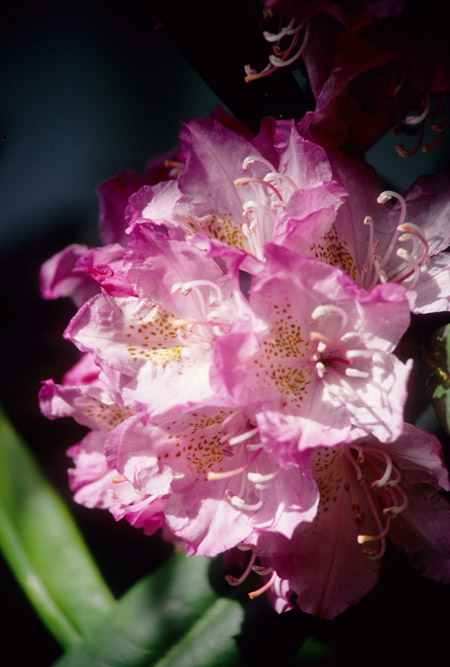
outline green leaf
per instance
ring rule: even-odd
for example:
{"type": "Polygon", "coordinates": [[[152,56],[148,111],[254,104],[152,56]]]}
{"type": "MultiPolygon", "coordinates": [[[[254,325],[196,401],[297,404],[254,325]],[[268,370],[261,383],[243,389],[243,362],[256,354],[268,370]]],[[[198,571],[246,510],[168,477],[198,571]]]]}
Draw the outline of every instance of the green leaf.
{"type": "Polygon", "coordinates": [[[435,332],[428,341],[427,349],[423,352],[426,361],[433,371],[427,381],[427,389],[431,397],[432,402],[437,415],[447,433],[450,435],[450,323],[435,332]]]}
{"type": "Polygon", "coordinates": [[[335,665],[337,656],[335,650],[328,645],[314,637],[307,638],[297,654],[295,663],[303,666],[304,667],[323,667],[335,665]]]}
{"type": "Polygon", "coordinates": [[[243,616],[242,606],[234,600],[219,597],[209,583],[208,570],[211,560],[201,556],[188,558],[183,553],[172,557],[160,569],[143,579],[130,589],[84,641],[74,646],[53,667],[142,667],[148,665],[156,667],[217,667],[228,665],[239,666],[241,662],[234,636],[239,634],[243,616]]]}
{"type": "Polygon", "coordinates": [[[52,487],[45,479],[34,460],[4,414],[0,410],[0,546],[6,559],[30,601],[49,630],[64,648],[70,646],[84,635],[101,614],[109,610],[114,602],[111,594],[98,571],[66,506],[52,487]]]}

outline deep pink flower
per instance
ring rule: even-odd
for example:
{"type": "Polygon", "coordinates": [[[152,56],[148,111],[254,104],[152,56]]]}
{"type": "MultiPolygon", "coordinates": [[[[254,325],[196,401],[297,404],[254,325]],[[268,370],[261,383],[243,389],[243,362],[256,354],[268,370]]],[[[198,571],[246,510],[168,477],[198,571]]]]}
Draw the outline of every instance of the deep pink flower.
{"type": "Polygon", "coordinates": [[[450,257],[446,250],[450,244],[450,203],[448,197],[450,178],[446,172],[420,177],[404,195],[391,191],[382,191],[382,185],[375,172],[361,161],[344,155],[336,151],[328,151],[336,179],[344,184],[349,194],[348,198],[337,214],[330,231],[316,244],[316,256],[327,261],[338,261],[356,283],[369,290],[378,283],[397,282],[406,288],[412,311],[416,313],[425,313],[448,310],[450,306],[450,283],[448,276],[450,257]]]}
{"type": "Polygon", "coordinates": [[[393,285],[380,285],[369,294],[356,286],[342,270],[312,258],[303,257],[274,245],[266,248],[267,260],[264,268],[253,280],[249,295],[248,311],[231,330],[217,339],[211,375],[216,394],[233,406],[251,406],[257,410],[256,418],[262,443],[276,459],[289,463],[298,450],[320,444],[334,444],[346,438],[352,426],[359,426],[386,442],[394,440],[401,432],[409,364],[403,365],[392,353],[409,324],[409,309],[403,288],[393,285]]]}
{"type": "Polygon", "coordinates": [[[77,501],[91,507],[103,507],[149,534],[162,527],[171,539],[183,541],[188,554],[213,555],[240,545],[254,550],[248,568],[255,566],[257,556],[264,560],[258,572],[271,574],[259,592],[271,588],[277,610],[286,609],[297,594],[304,608],[328,617],[338,613],[375,583],[387,533],[406,550],[414,548],[414,532],[394,529],[409,517],[420,527],[420,497],[431,498],[434,527],[427,532],[422,556],[432,577],[445,570],[449,545],[442,535],[449,510],[433,495],[428,496],[428,483],[447,489],[446,478],[434,451],[435,442],[402,424],[410,362],[402,364],[393,352],[409,325],[411,310],[444,308],[448,298],[444,282],[447,209],[443,175],[423,180],[408,194],[388,213],[375,202],[381,189],[375,175],[357,163],[304,139],[293,122],[267,119],[255,139],[215,121],[192,121],[182,129],[180,158],[165,181],[141,184],[140,178],[119,176],[103,188],[102,231],[108,246],[90,249],[75,244],[45,263],[41,275],[44,297],[71,296],[79,308],[64,333],[85,356],[59,384],[47,379],[40,393],[42,411],[49,417],[71,416],[90,431],[68,454],[74,460],[69,479],[77,501]],[[341,596],[335,579],[319,602],[322,569],[335,556],[336,572],[344,561],[353,562],[359,579],[353,588],[345,573],[341,596]],[[357,512],[344,513],[347,500],[362,493],[357,512]],[[334,556],[340,513],[344,547],[334,556]],[[411,224],[403,219],[405,209],[415,217],[411,224]],[[395,256],[396,242],[408,250],[395,256]],[[422,462],[414,464],[415,450],[422,462]]]}
{"type": "Polygon", "coordinates": [[[252,142],[215,121],[192,121],[183,128],[180,137],[185,165],[177,180],[167,181],[153,187],[144,187],[129,199],[128,216],[135,224],[150,221],[168,228],[170,235],[190,239],[216,255],[226,258],[246,258],[246,263],[240,266],[253,273],[257,272],[264,257],[264,245],[270,241],[298,245],[298,236],[302,235],[302,246],[313,243],[330,225],[346,196],[346,191],[332,179],[331,167],[324,150],[301,137],[293,122],[264,121],[260,133],[252,142]]]}
{"type": "Polygon", "coordinates": [[[92,353],[101,369],[117,383],[117,390],[134,409],[149,414],[155,414],[179,407],[187,408],[191,405],[214,401],[214,393],[210,387],[209,372],[214,338],[229,327],[242,306],[233,294],[233,279],[202,251],[182,241],[172,240],[142,224],[136,226],[124,255],[129,296],[99,293],[84,304],[69,324],[65,336],[76,344],[82,352],[92,353]]]}
{"type": "Polygon", "coordinates": [[[147,534],[152,534],[165,523],[162,511],[165,501],[158,499],[154,502],[136,489],[115,469],[107,465],[104,449],[108,436],[121,422],[130,418],[134,413],[123,405],[121,397],[117,395],[105,376],[101,374],[91,355],[87,354],[83,356],[79,363],[66,374],[62,385],[57,385],[51,380],[46,381],[40,392],[40,403],[42,412],[49,418],[72,417],[79,423],[91,429],[79,444],[70,447],[67,453],[73,459],[75,467],[69,470],[69,478],[75,501],[91,508],[96,507],[109,509],[118,519],[125,514],[133,516],[132,524],[143,528],[147,534]],[[142,505],[144,505],[145,515],[143,515],[142,505]]]}
{"type": "Polygon", "coordinates": [[[277,533],[290,538],[299,522],[312,520],[316,513],[318,497],[314,481],[299,469],[284,470],[271,461],[255,437],[248,418],[243,411],[211,407],[180,413],[167,413],[144,424],[137,418],[125,421],[110,434],[105,450],[109,465],[114,465],[133,486],[135,490],[151,498],[167,499],[164,509],[165,521],[172,534],[184,542],[188,555],[198,554],[215,555],[246,540],[254,541],[261,534],[277,533]]]}
{"type": "Polygon", "coordinates": [[[257,440],[246,416],[242,411],[211,407],[183,413],[168,413],[145,423],[129,408],[125,407],[106,376],[98,371],[91,355],[86,355],[79,364],[66,375],[63,385],[55,385],[53,381],[45,382],[40,394],[41,407],[45,415],[51,418],[71,416],[91,430],[81,442],[67,450],[75,465],[70,471],[70,482],[76,501],[89,507],[108,508],[116,519],[126,518],[130,523],[150,534],[166,525],[174,538],[183,541],[189,555],[197,554],[214,555],[247,540],[254,541],[261,534],[277,533],[290,538],[299,522],[313,520],[317,509],[318,495],[315,482],[299,469],[283,470],[269,458],[257,440]]]}
{"type": "Polygon", "coordinates": [[[440,445],[435,437],[406,423],[402,435],[394,442],[386,445],[373,438],[361,437],[351,442],[331,448],[318,448],[312,455],[312,467],[320,492],[319,508],[313,523],[300,523],[291,541],[275,537],[271,539],[261,536],[255,549],[274,581],[270,596],[276,610],[283,611],[297,605],[307,612],[326,618],[333,618],[370,591],[378,580],[387,538],[408,555],[413,565],[421,574],[441,582],[450,582],[450,505],[439,491],[449,489],[448,474],[443,464],[440,445]]]}
{"type": "Polygon", "coordinates": [[[423,178],[405,195],[406,201],[397,193],[390,194],[401,203],[401,210],[389,214],[377,201],[386,201],[383,184],[372,168],[361,161],[330,149],[327,154],[322,148],[302,138],[293,122],[264,121],[260,134],[251,142],[215,121],[193,121],[184,128],[181,137],[185,166],[176,178],[151,187],[147,185],[129,199],[128,217],[135,225],[152,223],[168,229],[171,237],[185,239],[230,264],[239,261],[240,268],[252,273],[260,271],[264,262],[266,244],[273,243],[342,267],[356,283],[368,290],[380,282],[391,281],[401,283],[408,291],[413,312],[430,312],[448,309],[450,287],[446,278],[448,255],[443,253],[449,242],[447,203],[448,177],[444,174],[423,178]]]}

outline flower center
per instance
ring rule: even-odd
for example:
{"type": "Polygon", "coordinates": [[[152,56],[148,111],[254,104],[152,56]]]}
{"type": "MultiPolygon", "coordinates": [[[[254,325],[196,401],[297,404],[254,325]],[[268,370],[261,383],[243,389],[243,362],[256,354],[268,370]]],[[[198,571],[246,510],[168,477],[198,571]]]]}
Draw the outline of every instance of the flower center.
{"type": "Polygon", "coordinates": [[[255,155],[249,155],[243,162],[242,166],[245,171],[255,163],[262,163],[268,170],[264,178],[248,177],[240,177],[233,182],[236,187],[249,186],[253,188],[254,198],[243,202],[243,214],[250,222],[242,224],[242,232],[247,240],[250,252],[259,259],[264,260],[264,246],[271,238],[280,210],[284,212],[285,202],[296,189],[296,185],[287,175],[276,171],[274,166],[263,157],[255,155]]]}
{"type": "Polygon", "coordinates": [[[195,343],[209,349],[213,340],[216,336],[229,330],[231,319],[225,316],[230,304],[224,297],[222,290],[218,284],[208,280],[193,280],[181,283],[175,283],[171,289],[172,294],[179,291],[185,296],[191,295],[197,308],[198,316],[191,319],[179,318],[173,319],[173,324],[180,338],[188,343],[195,343]]]}
{"type": "Polygon", "coordinates": [[[361,368],[355,367],[357,363],[371,357],[373,353],[369,350],[359,348],[354,346],[361,337],[358,333],[347,330],[348,317],[345,311],[338,306],[329,304],[316,307],[311,315],[312,321],[317,323],[319,329],[324,329],[326,324],[326,334],[319,330],[310,330],[310,339],[315,345],[315,349],[311,357],[311,361],[319,378],[324,380],[328,385],[330,395],[337,397],[349,392],[350,388],[344,378],[369,378],[369,373],[361,368]]]}

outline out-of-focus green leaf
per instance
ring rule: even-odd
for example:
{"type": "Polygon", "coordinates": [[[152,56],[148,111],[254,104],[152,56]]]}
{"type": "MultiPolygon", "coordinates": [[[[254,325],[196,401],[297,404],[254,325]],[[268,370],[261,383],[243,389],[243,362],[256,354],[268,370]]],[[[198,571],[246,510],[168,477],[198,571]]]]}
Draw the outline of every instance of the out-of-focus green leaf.
{"type": "Polygon", "coordinates": [[[310,637],[304,642],[296,657],[295,664],[301,665],[304,667],[330,667],[336,664],[336,653],[334,649],[321,641],[313,637],[310,637]]]}
{"type": "Polygon", "coordinates": [[[238,667],[241,663],[234,637],[239,634],[243,616],[242,606],[236,601],[219,597],[209,583],[208,574],[210,559],[199,557],[188,558],[184,555],[176,555],[167,561],[160,569],[143,579],[127,592],[114,608],[85,640],[71,648],[53,667],[141,667],[149,665],[157,667],[217,667],[231,665],[238,667]]]}
{"type": "Polygon", "coordinates": [[[31,602],[45,624],[62,646],[68,647],[81,638],[100,616],[112,607],[114,601],[111,594],[98,571],[66,506],[52,487],[44,478],[37,465],[4,414],[0,410],[0,546],[6,559],[31,602]]]}
{"type": "Polygon", "coordinates": [[[427,380],[427,389],[430,395],[435,410],[438,417],[448,434],[450,435],[450,324],[449,324],[437,330],[429,340],[425,354],[425,358],[427,362],[434,371],[427,380]]]}

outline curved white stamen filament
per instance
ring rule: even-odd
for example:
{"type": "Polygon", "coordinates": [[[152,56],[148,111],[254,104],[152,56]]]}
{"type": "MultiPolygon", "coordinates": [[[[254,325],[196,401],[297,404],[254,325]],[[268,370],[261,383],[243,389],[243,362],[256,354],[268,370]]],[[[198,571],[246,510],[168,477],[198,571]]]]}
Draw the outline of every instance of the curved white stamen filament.
{"type": "Polygon", "coordinates": [[[393,466],[391,457],[383,450],[375,448],[366,448],[365,451],[371,454],[380,460],[384,462],[385,466],[385,470],[382,476],[378,479],[371,483],[372,488],[380,488],[386,485],[390,479],[393,471],[393,466]]]}
{"type": "Polygon", "coordinates": [[[270,172],[275,172],[275,169],[271,162],[261,156],[257,155],[248,155],[244,160],[241,167],[245,170],[256,162],[260,162],[262,164],[267,167],[270,172]]]}
{"type": "Polygon", "coordinates": [[[343,452],[345,457],[350,463],[354,469],[356,473],[356,475],[358,486],[361,486],[363,479],[363,474],[360,467],[357,463],[361,463],[360,458],[360,454],[357,460],[355,460],[352,454],[350,449],[348,447],[344,447],[343,452]]]}
{"type": "Polygon", "coordinates": [[[410,115],[405,118],[405,123],[408,125],[417,125],[421,123],[425,120],[427,116],[430,111],[430,96],[427,91],[425,100],[423,102],[424,108],[423,112],[419,115],[410,115]]]}
{"type": "Polygon", "coordinates": [[[395,494],[399,495],[401,500],[401,504],[396,504],[389,507],[384,508],[383,514],[390,514],[394,516],[404,511],[408,507],[409,501],[408,496],[400,485],[396,485],[398,486],[393,487],[395,494]]]}
{"type": "Polygon", "coordinates": [[[273,570],[271,567],[266,567],[259,565],[254,565],[252,568],[253,571],[260,576],[265,576],[269,574],[272,574],[273,570]]]}
{"type": "Polygon", "coordinates": [[[309,22],[306,22],[305,30],[302,43],[297,51],[290,57],[289,57],[298,42],[299,37],[299,33],[296,33],[289,47],[281,55],[271,54],[269,58],[270,63],[276,68],[285,67],[290,65],[299,59],[302,55],[308,43],[310,31],[309,22]]]}
{"type": "Polygon", "coordinates": [[[394,466],[393,465],[391,477],[385,484],[386,488],[391,489],[397,486],[400,482],[402,478],[402,476],[399,470],[394,466]]]}
{"type": "Polygon", "coordinates": [[[263,503],[261,499],[257,502],[253,504],[246,503],[243,499],[238,496],[234,495],[228,488],[226,494],[231,504],[239,509],[247,511],[256,511],[262,507],[263,503]]]}
{"type": "Polygon", "coordinates": [[[368,548],[364,550],[365,555],[372,560],[378,560],[384,555],[386,548],[386,538],[390,525],[390,516],[387,515],[384,529],[381,523],[378,513],[370,493],[366,486],[363,486],[363,491],[370,508],[372,515],[375,520],[376,525],[379,532],[375,535],[368,535],[362,534],[358,535],[357,540],[359,544],[364,544],[367,542],[376,541],[380,541],[380,548],[378,552],[368,548]]]}
{"type": "Polygon", "coordinates": [[[284,37],[294,34],[300,30],[302,26],[301,21],[296,27],[296,18],[292,18],[287,25],[283,28],[277,33],[272,33],[268,31],[263,31],[263,35],[265,40],[270,43],[275,42],[280,40],[284,37]]]}
{"type": "Polygon", "coordinates": [[[400,232],[399,227],[403,226],[406,216],[406,201],[401,195],[393,191],[388,190],[381,193],[377,199],[377,202],[382,205],[393,198],[397,199],[400,205],[400,214],[397,227],[383,256],[380,263],[380,268],[383,268],[390,257],[400,232]]]}
{"type": "MultiPolygon", "coordinates": [[[[362,534],[358,535],[357,540],[359,544],[364,544],[368,542],[375,541],[385,541],[385,537],[386,537],[389,531],[390,525],[390,517],[388,514],[385,527],[381,529],[379,533],[375,535],[368,535],[362,534]]],[[[381,557],[379,553],[376,553],[377,557],[381,557]]]]}
{"type": "Polygon", "coordinates": [[[259,428],[255,426],[255,428],[250,430],[243,433],[238,436],[235,436],[229,439],[229,444],[232,446],[239,444],[247,440],[258,432],[259,428]]]}
{"type": "Polygon", "coordinates": [[[226,479],[240,474],[247,470],[252,464],[256,459],[262,450],[262,448],[259,444],[259,449],[255,453],[244,465],[232,470],[221,472],[215,472],[211,470],[208,472],[207,479],[210,481],[214,481],[226,479]]]}
{"type": "MultiPolygon", "coordinates": [[[[241,576],[237,578],[231,575],[226,575],[225,578],[228,583],[233,586],[237,586],[244,582],[252,570],[256,558],[255,554],[252,553],[251,557],[247,566],[241,576]]],[[[248,550],[247,546],[246,548],[238,546],[241,550],[248,550]]]]}
{"type": "Polygon", "coordinates": [[[373,356],[373,350],[365,349],[352,349],[346,351],[346,358],[349,360],[360,358],[362,359],[367,358],[372,358],[373,356]]]}
{"type": "Polygon", "coordinates": [[[340,339],[341,342],[345,343],[354,338],[358,339],[359,343],[361,340],[361,333],[353,331],[354,332],[350,331],[342,335],[340,339]]]}
{"type": "Polygon", "coordinates": [[[280,42],[283,37],[292,36],[292,39],[288,47],[284,49],[278,44],[273,44],[273,53],[269,57],[269,63],[264,69],[259,72],[249,65],[244,67],[246,74],[245,79],[246,83],[267,76],[273,73],[280,67],[284,67],[291,64],[301,57],[308,43],[310,31],[309,21],[301,22],[297,27],[291,26],[292,20],[286,28],[281,30],[278,35],[266,32],[262,35],[270,37],[265,40],[272,44],[276,41],[280,42]],[[291,55],[298,43],[301,29],[304,24],[305,28],[303,39],[297,51],[291,56],[291,55]]]}
{"type": "Polygon", "coordinates": [[[276,579],[277,575],[275,571],[274,571],[271,577],[266,584],[265,584],[260,588],[256,590],[251,592],[248,594],[251,599],[253,599],[259,596],[266,591],[272,586],[276,579]]]}
{"type": "Polygon", "coordinates": [[[261,156],[255,155],[250,155],[245,158],[242,164],[242,168],[246,170],[256,162],[258,162],[262,164],[268,169],[268,173],[265,175],[263,180],[266,182],[270,182],[276,180],[281,180],[285,181],[292,187],[294,191],[297,190],[297,186],[291,178],[285,174],[276,171],[275,167],[266,159],[261,156]]]}
{"type": "Polygon", "coordinates": [[[177,291],[181,291],[182,294],[186,295],[193,289],[204,286],[209,288],[216,293],[217,298],[220,303],[223,299],[223,294],[221,288],[217,284],[212,281],[206,280],[194,280],[183,283],[174,283],[171,289],[171,293],[175,293],[177,291]]]}
{"type": "Polygon", "coordinates": [[[293,191],[297,191],[298,187],[295,183],[290,177],[285,174],[278,172],[272,171],[265,175],[264,180],[267,182],[271,182],[277,180],[284,181],[291,187],[293,191]]]}
{"type": "Polygon", "coordinates": [[[281,202],[284,201],[282,196],[278,189],[271,182],[261,179],[254,177],[241,177],[234,180],[234,185],[237,187],[251,183],[258,183],[262,185],[271,189],[281,202]]]}
{"type": "Polygon", "coordinates": [[[418,266],[422,266],[429,254],[429,245],[422,231],[418,226],[411,223],[406,223],[402,225],[399,225],[398,229],[402,232],[406,232],[399,239],[401,242],[413,240],[413,254],[418,255],[419,249],[422,249],[422,253],[418,261],[418,266]]]}
{"type": "Polygon", "coordinates": [[[359,370],[354,368],[346,368],[344,372],[346,376],[351,377],[363,378],[367,378],[371,375],[368,372],[359,370]]]}
{"type": "Polygon", "coordinates": [[[343,309],[338,306],[330,304],[317,306],[312,312],[311,317],[314,321],[324,316],[332,314],[337,314],[341,319],[341,331],[345,328],[348,322],[348,318],[347,314],[343,309]]]}
{"type": "Polygon", "coordinates": [[[247,474],[247,478],[253,483],[257,485],[264,483],[268,481],[271,481],[279,475],[280,469],[275,471],[264,475],[260,473],[251,472],[247,474]]]}

